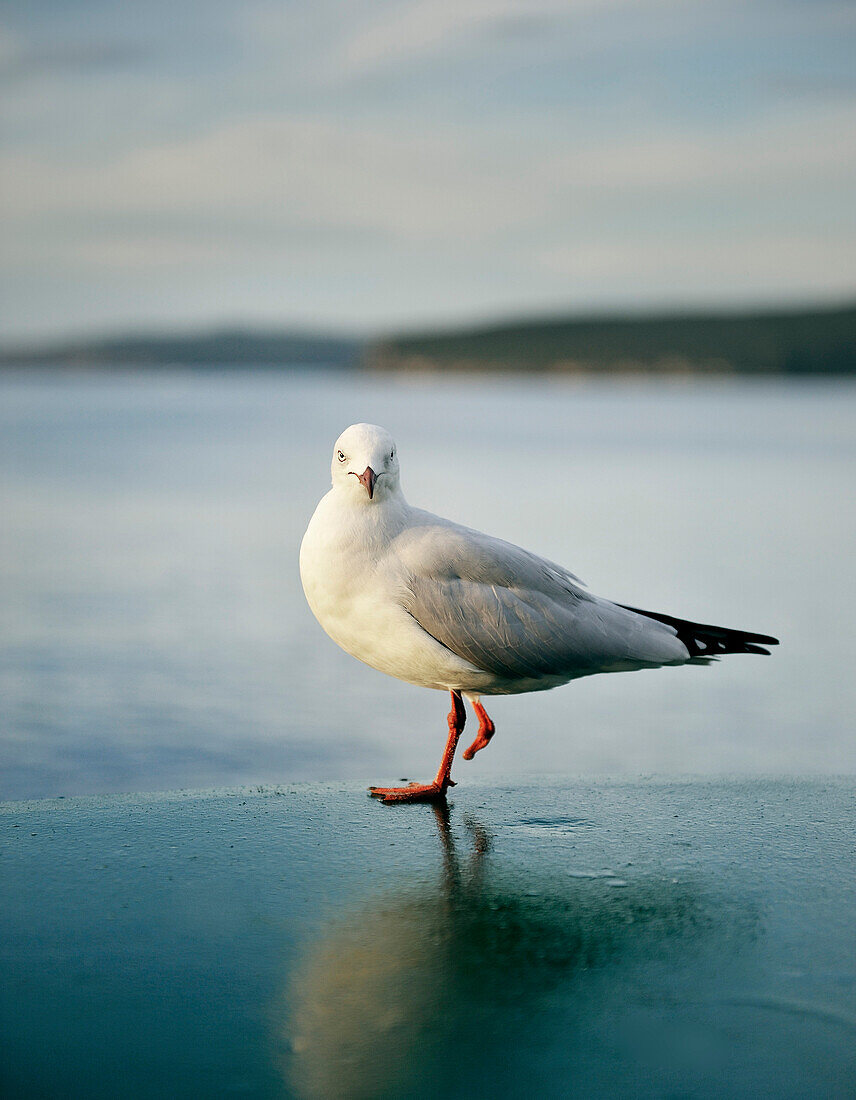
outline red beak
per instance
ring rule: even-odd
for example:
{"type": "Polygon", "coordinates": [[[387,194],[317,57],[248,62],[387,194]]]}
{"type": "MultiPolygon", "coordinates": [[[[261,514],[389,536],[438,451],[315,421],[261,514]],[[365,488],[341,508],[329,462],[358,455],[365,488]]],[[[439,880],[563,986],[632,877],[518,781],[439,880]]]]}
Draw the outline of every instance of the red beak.
{"type": "Polygon", "coordinates": [[[355,475],[367,490],[369,498],[372,499],[375,484],[377,476],[371,467],[367,467],[363,473],[359,475],[355,475]]]}

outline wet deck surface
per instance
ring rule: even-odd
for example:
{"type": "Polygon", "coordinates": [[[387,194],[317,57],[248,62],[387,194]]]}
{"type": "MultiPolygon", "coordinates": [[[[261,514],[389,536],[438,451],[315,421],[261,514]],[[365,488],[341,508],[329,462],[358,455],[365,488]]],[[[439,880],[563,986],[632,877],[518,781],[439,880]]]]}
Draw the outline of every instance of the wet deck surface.
{"type": "Polygon", "coordinates": [[[353,787],[305,786],[0,804],[0,994],[2,1033],[0,1089],[5,1097],[297,1096],[302,1097],[646,1096],[757,1097],[853,1096],[856,1079],[856,782],[553,782],[548,786],[457,787],[447,815],[426,806],[383,807],[353,787]]]}

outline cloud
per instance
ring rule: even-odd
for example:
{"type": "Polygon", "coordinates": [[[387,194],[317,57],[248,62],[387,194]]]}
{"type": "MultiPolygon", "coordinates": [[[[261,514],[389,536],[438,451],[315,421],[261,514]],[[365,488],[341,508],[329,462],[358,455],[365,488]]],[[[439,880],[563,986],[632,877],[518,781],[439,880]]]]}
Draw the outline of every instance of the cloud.
{"type": "Polygon", "coordinates": [[[123,69],[141,62],[151,53],[151,48],[139,42],[127,41],[88,41],[73,43],[55,43],[38,46],[24,46],[17,40],[0,38],[0,82],[7,84],[41,76],[68,73],[80,73],[89,74],[96,70],[123,69]]]}
{"type": "Polygon", "coordinates": [[[545,249],[534,260],[567,285],[578,287],[608,286],[632,299],[635,281],[637,290],[667,289],[675,301],[712,291],[720,297],[730,289],[730,300],[760,285],[770,295],[783,291],[787,293],[808,293],[801,275],[811,272],[811,297],[826,293],[851,294],[856,286],[856,268],[852,259],[856,251],[856,230],[819,235],[812,233],[761,229],[746,233],[721,235],[718,231],[696,232],[690,240],[673,233],[668,235],[640,232],[632,242],[609,233],[570,245],[545,249]]]}
{"type": "Polygon", "coordinates": [[[608,141],[583,147],[556,157],[555,171],[566,186],[585,189],[604,188],[616,192],[641,192],[660,189],[672,192],[698,186],[705,189],[740,188],[767,185],[773,194],[802,181],[820,184],[842,174],[856,182],[856,112],[854,106],[846,105],[784,117],[746,120],[742,125],[708,129],[705,133],[687,129],[608,141]]]}
{"type": "MultiPolygon", "coordinates": [[[[391,67],[400,67],[433,58],[461,47],[478,47],[486,39],[504,37],[514,40],[534,31],[543,36],[587,12],[603,17],[610,9],[632,6],[632,0],[415,0],[383,8],[379,15],[355,28],[349,37],[339,44],[325,66],[327,72],[345,80],[366,76],[391,67]]],[[[646,7],[659,8],[673,0],[648,0],[646,7]]]]}
{"type": "Polygon", "coordinates": [[[328,235],[363,230],[423,243],[440,233],[478,237],[483,228],[493,226],[510,204],[509,186],[497,164],[478,163],[462,134],[456,141],[448,134],[408,136],[334,121],[288,116],[235,121],[201,137],[149,146],[110,161],[74,163],[20,152],[1,157],[3,207],[19,224],[28,221],[70,227],[107,218],[149,219],[154,227],[164,218],[175,232],[186,218],[186,228],[201,226],[211,239],[225,238],[232,247],[237,229],[263,225],[269,233],[289,231],[305,237],[305,225],[323,226],[328,235]]]}
{"type": "Polygon", "coordinates": [[[763,75],[779,68],[832,74],[847,52],[850,8],[817,0],[810,10],[790,0],[639,0],[374,0],[188,5],[172,20],[165,0],[150,7],[101,9],[84,0],[73,16],[19,5],[14,31],[0,31],[0,73],[5,71],[0,196],[6,220],[1,276],[17,296],[5,312],[14,326],[22,304],[36,315],[85,284],[100,308],[124,279],[127,298],[195,310],[213,290],[217,301],[297,301],[384,318],[384,311],[454,313],[582,300],[691,295],[738,286],[842,287],[856,282],[841,242],[851,242],[856,171],[856,114],[852,95],[779,96],[763,75]]]}
{"type": "MultiPolygon", "coordinates": [[[[392,63],[401,64],[431,54],[455,41],[522,14],[521,4],[515,0],[419,0],[415,3],[398,4],[390,11],[385,11],[380,19],[360,28],[340,49],[336,59],[343,74],[353,77],[392,63]]],[[[558,5],[544,5],[533,0],[529,16],[552,14],[558,5]]]]}
{"type": "Polygon", "coordinates": [[[817,99],[838,96],[852,98],[856,95],[856,78],[853,73],[806,73],[781,71],[768,74],[758,81],[761,88],[796,98],[810,98],[817,99]]]}
{"type": "MultiPolygon", "coordinates": [[[[646,136],[608,134],[573,151],[534,138],[523,155],[509,161],[502,131],[439,130],[414,133],[375,124],[290,115],[235,120],[199,137],[150,145],[117,157],[69,162],[67,156],[11,152],[1,157],[3,207],[19,226],[40,223],[66,239],[106,236],[92,230],[105,225],[119,238],[124,218],[130,240],[140,237],[140,226],[168,252],[169,242],[204,238],[206,255],[222,240],[224,253],[244,234],[246,251],[263,247],[266,233],[278,242],[332,240],[339,233],[343,248],[373,238],[425,249],[464,241],[488,249],[501,239],[540,227],[559,237],[595,217],[603,224],[627,205],[650,209],[651,199],[681,200],[702,209],[706,202],[739,196],[751,209],[785,195],[795,221],[809,212],[812,195],[834,180],[856,182],[856,146],[844,136],[856,133],[856,115],[847,107],[839,107],[765,124],[751,122],[706,135],[673,129],[646,136]]],[[[83,250],[80,255],[101,255],[100,246],[83,250]]]]}

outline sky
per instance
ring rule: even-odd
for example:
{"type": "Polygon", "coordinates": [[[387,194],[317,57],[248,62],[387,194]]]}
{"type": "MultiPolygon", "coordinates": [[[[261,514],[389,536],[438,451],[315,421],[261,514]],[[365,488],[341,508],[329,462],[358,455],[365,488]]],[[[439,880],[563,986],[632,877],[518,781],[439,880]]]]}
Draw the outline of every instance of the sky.
{"type": "Polygon", "coordinates": [[[546,313],[841,302],[856,293],[856,2],[845,0],[267,0],[152,0],[134,5],[105,0],[3,0],[0,9],[0,340],[5,344],[89,333],[249,324],[369,334],[546,313]]]}

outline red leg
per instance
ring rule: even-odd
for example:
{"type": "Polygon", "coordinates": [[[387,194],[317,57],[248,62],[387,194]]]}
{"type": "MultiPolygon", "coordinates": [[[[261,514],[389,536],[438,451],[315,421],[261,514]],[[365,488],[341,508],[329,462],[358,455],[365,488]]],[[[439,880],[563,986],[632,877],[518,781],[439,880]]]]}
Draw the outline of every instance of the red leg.
{"type": "Polygon", "coordinates": [[[464,759],[468,761],[473,759],[476,753],[487,746],[495,732],[495,726],[479,701],[473,701],[472,705],[479,719],[479,728],[477,736],[469,748],[463,752],[464,759]]]}
{"type": "Polygon", "coordinates": [[[464,727],[466,714],[461,694],[456,691],[451,691],[452,708],[448,716],[449,735],[442,760],[435,780],[429,784],[410,783],[405,787],[393,787],[389,788],[375,787],[369,788],[370,796],[382,799],[383,803],[427,801],[435,802],[444,801],[448,787],[454,785],[450,777],[452,763],[459,738],[464,727]]]}

